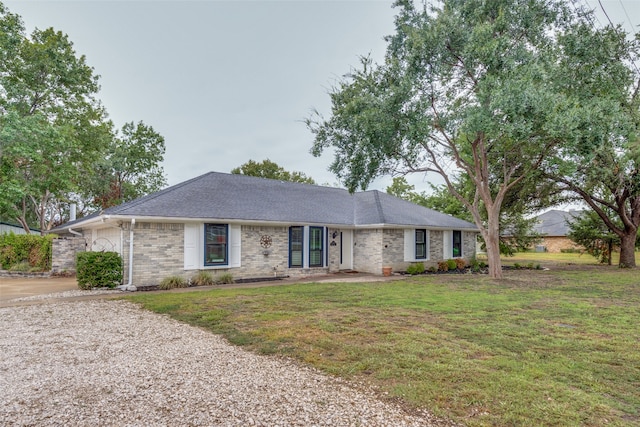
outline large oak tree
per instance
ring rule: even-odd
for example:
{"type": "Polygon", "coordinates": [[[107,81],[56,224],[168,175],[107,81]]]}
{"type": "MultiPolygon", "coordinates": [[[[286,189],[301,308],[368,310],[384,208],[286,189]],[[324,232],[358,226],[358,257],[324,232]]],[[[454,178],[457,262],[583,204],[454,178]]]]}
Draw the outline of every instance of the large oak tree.
{"type": "Polygon", "coordinates": [[[559,161],[550,164],[549,175],[568,190],[580,196],[600,218],[607,229],[617,236],[620,249],[619,267],[636,267],[635,250],[640,223],[640,72],[638,67],[640,56],[640,41],[637,37],[631,39],[621,27],[612,25],[596,30],[591,22],[584,22],[558,39],[563,51],[557,90],[567,93],[573,100],[572,116],[575,126],[575,140],[562,151],[559,161]]]}
{"type": "Polygon", "coordinates": [[[581,19],[569,10],[564,2],[549,0],[446,0],[431,8],[417,9],[411,0],[397,1],[396,33],[387,38],[388,48],[384,64],[375,64],[365,57],[360,67],[345,77],[331,93],[332,115],[326,120],[317,113],[306,121],[315,136],[313,153],[319,156],[327,147],[335,148],[335,159],[331,167],[349,189],[364,188],[378,175],[390,173],[435,173],[443,178],[451,194],[468,209],[485,242],[492,277],[502,277],[499,246],[500,214],[506,197],[511,191],[535,192],[535,174],[566,140],[572,126],[568,111],[570,102],[550,84],[562,52],[557,45],[557,35],[569,31],[572,23],[581,19]],[[462,191],[454,185],[462,175],[473,184],[462,191]]]}

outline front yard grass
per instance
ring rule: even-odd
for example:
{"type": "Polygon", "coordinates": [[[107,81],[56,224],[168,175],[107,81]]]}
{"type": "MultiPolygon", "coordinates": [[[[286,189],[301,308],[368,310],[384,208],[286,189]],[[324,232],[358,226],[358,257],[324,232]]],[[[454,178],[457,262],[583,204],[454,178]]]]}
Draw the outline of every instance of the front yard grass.
{"type": "Polygon", "coordinates": [[[497,282],[480,275],[432,275],[385,283],[314,283],[247,289],[219,289],[203,292],[134,295],[128,298],[152,310],[225,336],[231,342],[256,352],[289,356],[334,375],[370,383],[412,408],[425,408],[442,417],[473,426],[640,426],[640,272],[600,266],[576,266],[558,271],[507,271],[505,280],[497,282]]]}

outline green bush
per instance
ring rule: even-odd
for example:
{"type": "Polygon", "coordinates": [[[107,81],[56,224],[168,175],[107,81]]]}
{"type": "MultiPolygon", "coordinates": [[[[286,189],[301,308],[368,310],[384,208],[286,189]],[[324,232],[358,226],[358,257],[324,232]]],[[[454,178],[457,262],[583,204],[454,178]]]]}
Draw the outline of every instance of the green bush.
{"type": "Polygon", "coordinates": [[[221,284],[230,284],[235,282],[231,273],[224,273],[220,275],[220,276],[216,278],[216,283],[221,284]]]}
{"type": "Polygon", "coordinates": [[[3,269],[9,270],[13,265],[23,263],[28,263],[31,271],[47,271],[51,269],[51,253],[52,241],[56,236],[52,234],[45,236],[26,234],[19,234],[9,233],[0,235],[0,264],[3,269]]]}
{"type": "Polygon", "coordinates": [[[164,290],[168,290],[176,288],[184,288],[188,287],[188,281],[184,278],[180,276],[175,275],[169,276],[163,279],[162,280],[159,285],[159,289],[164,290]]]}
{"type": "Polygon", "coordinates": [[[76,262],[77,278],[78,285],[80,289],[89,289],[97,287],[104,287],[113,288],[122,283],[123,265],[122,260],[119,254],[115,252],[82,252],[77,254],[76,262]]]}
{"type": "Polygon", "coordinates": [[[214,285],[215,281],[211,273],[207,271],[200,271],[194,275],[191,279],[191,283],[195,286],[205,286],[214,285]]]}
{"type": "Polygon", "coordinates": [[[582,250],[577,248],[567,248],[565,249],[560,249],[560,252],[563,253],[582,253],[582,250]]]}
{"type": "Polygon", "coordinates": [[[406,272],[411,275],[415,275],[424,273],[425,272],[425,268],[423,263],[413,263],[407,267],[406,272]]]}
{"type": "Polygon", "coordinates": [[[453,259],[449,259],[445,262],[447,263],[448,270],[453,270],[457,268],[457,265],[456,260],[453,259]]]}

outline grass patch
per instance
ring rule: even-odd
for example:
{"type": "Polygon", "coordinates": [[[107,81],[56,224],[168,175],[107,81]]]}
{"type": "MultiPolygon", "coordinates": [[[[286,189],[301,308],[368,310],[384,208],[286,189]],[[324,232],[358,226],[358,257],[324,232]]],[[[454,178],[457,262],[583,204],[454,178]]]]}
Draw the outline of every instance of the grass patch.
{"type": "Polygon", "coordinates": [[[317,283],[246,289],[217,289],[205,292],[135,295],[127,298],[152,310],[223,335],[234,343],[260,353],[290,356],[334,375],[368,381],[411,406],[427,408],[439,415],[472,426],[512,425],[577,426],[617,426],[640,425],[640,328],[636,325],[640,314],[640,280],[637,270],[621,270],[615,267],[576,266],[556,271],[508,271],[503,281],[495,282],[483,275],[441,275],[413,277],[404,281],[371,283],[317,283]]]}
{"type": "MultiPolygon", "coordinates": [[[[602,265],[596,258],[586,253],[562,253],[540,252],[519,252],[511,256],[503,256],[501,259],[503,265],[512,265],[515,263],[527,264],[533,262],[534,264],[539,263],[543,265],[602,265]]],[[[615,251],[612,255],[612,265],[617,266],[619,261],[619,253],[615,251]]],[[[635,251],[636,265],[640,266],[640,252],[635,251]]],[[[478,258],[486,261],[486,255],[478,258]]]]}

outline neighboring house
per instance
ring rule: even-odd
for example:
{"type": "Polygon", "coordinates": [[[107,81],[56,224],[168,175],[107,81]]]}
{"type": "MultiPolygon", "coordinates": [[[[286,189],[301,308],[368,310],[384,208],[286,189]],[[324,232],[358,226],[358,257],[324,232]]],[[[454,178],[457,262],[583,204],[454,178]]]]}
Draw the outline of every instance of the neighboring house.
{"type": "Polygon", "coordinates": [[[581,247],[573,242],[568,236],[569,231],[569,222],[581,214],[580,211],[573,210],[569,211],[555,210],[550,210],[536,217],[538,222],[533,228],[535,232],[542,235],[542,241],[537,244],[537,248],[544,248],[545,251],[557,253],[567,249],[580,249],[581,247]]]}
{"type": "Polygon", "coordinates": [[[200,270],[210,270],[213,274],[231,273],[235,279],[264,278],[278,276],[304,276],[350,270],[379,274],[387,266],[401,272],[412,262],[423,262],[427,267],[445,259],[463,257],[468,259],[474,256],[478,231],[474,224],[419,206],[379,191],[368,191],[351,194],[343,189],[280,181],[240,175],[211,172],[144,197],[62,225],[51,231],[61,236],[82,235],[86,239],[88,250],[98,251],[103,250],[120,252],[124,261],[126,285],[153,285],[169,275],[178,275],[188,278],[200,270]]]}
{"type": "MultiPolygon", "coordinates": [[[[21,225],[18,225],[5,222],[0,222],[0,234],[7,234],[11,233],[18,234],[27,234],[27,233],[21,225]]],[[[31,229],[32,234],[35,233],[40,233],[40,230],[35,229],[31,229]]]]}

